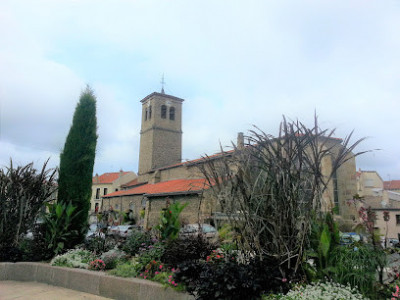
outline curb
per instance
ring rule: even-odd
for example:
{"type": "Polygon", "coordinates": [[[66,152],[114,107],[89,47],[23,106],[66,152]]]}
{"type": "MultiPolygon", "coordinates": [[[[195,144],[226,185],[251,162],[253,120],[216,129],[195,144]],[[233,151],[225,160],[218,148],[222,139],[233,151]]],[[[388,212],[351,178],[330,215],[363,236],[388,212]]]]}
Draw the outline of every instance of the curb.
{"type": "Polygon", "coordinates": [[[149,300],[153,299],[168,300],[193,300],[193,297],[185,293],[180,293],[165,287],[158,283],[146,280],[134,278],[122,278],[109,275],[102,272],[98,272],[81,269],[57,267],[42,263],[19,262],[17,263],[0,263],[0,281],[12,280],[15,281],[32,281],[39,282],[105,297],[120,300],[149,300]]]}

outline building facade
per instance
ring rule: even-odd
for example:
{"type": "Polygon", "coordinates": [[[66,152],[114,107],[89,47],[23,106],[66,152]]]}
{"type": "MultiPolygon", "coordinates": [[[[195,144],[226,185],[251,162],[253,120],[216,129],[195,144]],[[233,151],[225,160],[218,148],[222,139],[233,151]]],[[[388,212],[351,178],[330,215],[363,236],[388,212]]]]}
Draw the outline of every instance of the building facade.
{"type": "Polygon", "coordinates": [[[116,192],[122,189],[124,185],[137,179],[137,175],[131,171],[125,172],[121,170],[120,172],[105,173],[101,175],[96,174],[92,180],[92,185],[91,206],[90,213],[96,213],[102,209],[102,203],[101,199],[106,195],[111,193],[116,192]]]}
{"type": "MultiPolygon", "coordinates": [[[[123,210],[133,210],[136,220],[141,220],[143,226],[148,229],[157,223],[161,210],[166,208],[169,203],[177,201],[190,203],[182,214],[183,218],[190,223],[207,220],[219,211],[215,200],[208,191],[208,187],[205,183],[204,176],[198,167],[206,161],[202,158],[185,162],[181,162],[182,144],[182,107],[183,99],[162,93],[153,93],[141,100],[142,106],[141,139],[140,138],[139,167],[137,184],[125,186],[124,190],[111,193],[103,196],[103,207],[119,207],[123,210]]],[[[327,188],[323,195],[322,210],[330,211],[337,206],[341,219],[355,221],[357,217],[357,211],[347,205],[347,200],[350,200],[357,191],[355,158],[351,156],[337,171],[334,175],[334,180],[329,183],[327,188]]],[[[325,145],[333,155],[339,153],[343,147],[341,139],[327,138],[325,145]]],[[[323,162],[322,169],[323,174],[331,174],[333,157],[326,157],[323,162]]],[[[210,156],[210,160],[218,160],[227,155],[232,155],[232,150],[210,156]]],[[[237,146],[239,148],[244,146],[243,134],[239,133],[237,146]]]]}

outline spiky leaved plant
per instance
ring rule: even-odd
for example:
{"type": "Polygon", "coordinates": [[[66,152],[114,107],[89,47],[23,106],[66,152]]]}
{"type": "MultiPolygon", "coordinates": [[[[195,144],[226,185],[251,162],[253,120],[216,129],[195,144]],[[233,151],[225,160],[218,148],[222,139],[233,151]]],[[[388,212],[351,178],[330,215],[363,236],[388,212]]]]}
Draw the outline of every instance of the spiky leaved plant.
{"type": "Polygon", "coordinates": [[[354,148],[364,139],[357,140],[354,144],[349,144],[352,133],[341,142],[333,138],[334,130],[320,130],[316,116],[313,128],[307,128],[302,122],[288,122],[284,117],[277,137],[265,133],[257,128],[251,131],[244,148],[234,145],[233,151],[224,153],[219,159],[205,157],[206,162],[199,167],[206,178],[217,200],[221,210],[226,213],[232,226],[238,230],[240,234],[239,245],[242,250],[251,255],[257,255],[261,261],[272,259],[279,262],[279,267],[283,278],[294,276],[302,263],[303,252],[309,243],[309,237],[312,213],[321,211],[322,196],[339,167],[348,160],[364,152],[353,153],[354,148]],[[331,167],[328,173],[322,171],[322,164],[327,160],[331,161],[331,167]]]}

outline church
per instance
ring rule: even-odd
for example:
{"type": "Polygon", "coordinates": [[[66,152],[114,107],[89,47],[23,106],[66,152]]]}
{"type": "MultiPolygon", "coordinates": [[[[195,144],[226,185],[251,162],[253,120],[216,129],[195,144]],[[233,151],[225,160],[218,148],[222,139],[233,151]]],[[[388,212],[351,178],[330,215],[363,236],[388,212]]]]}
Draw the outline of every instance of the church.
{"type": "MultiPolygon", "coordinates": [[[[184,223],[194,223],[215,220],[222,215],[215,200],[207,190],[209,186],[198,166],[206,161],[203,158],[182,162],[182,106],[185,100],[165,93],[163,89],[160,93],[154,92],[141,100],[142,108],[140,139],[139,166],[137,178],[124,185],[123,189],[104,195],[101,199],[101,210],[106,210],[111,207],[123,211],[132,210],[135,220],[139,220],[145,229],[149,229],[158,223],[161,211],[169,204],[177,201],[188,204],[180,215],[184,223]]],[[[347,208],[346,202],[356,193],[356,167],[354,157],[340,167],[335,178],[323,196],[326,203],[333,203],[339,206],[340,216],[347,221],[356,219],[356,213],[347,208]]],[[[210,156],[208,159],[217,160],[225,155],[230,155],[228,151],[210,156]]],[[[237,145],[244,145],[243,134],[239,133],[237,145]]],[[[341,140],[332,138],[331,142],[341,148],[341,140]]],[[[329,161],[323,169],[330,170],[329,161]]]]}

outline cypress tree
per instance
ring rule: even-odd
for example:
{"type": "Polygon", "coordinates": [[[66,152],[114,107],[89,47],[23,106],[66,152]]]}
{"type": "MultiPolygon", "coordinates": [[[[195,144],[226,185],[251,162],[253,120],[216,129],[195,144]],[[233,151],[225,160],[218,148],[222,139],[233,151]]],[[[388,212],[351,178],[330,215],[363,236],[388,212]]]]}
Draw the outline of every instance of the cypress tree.
{"type": "Polygon", "coordinates": [[[72,203],[76,208],[74,212],[73,221],[70,225],[70,230],[75,233],[68,242],[66,246],[71,247],[78,243],[82,242],[87,229],[88,219],[88,213],[90,209],[90,202],[92,182],[92,177],[95,157],[97,138],[96,98],[91,88],[89,86],[82,92],[74,113],[72,124],[65,143],[64,148],[60,156],[60,165],[58,185],[58,203],[65,204],[72,203]]]}

